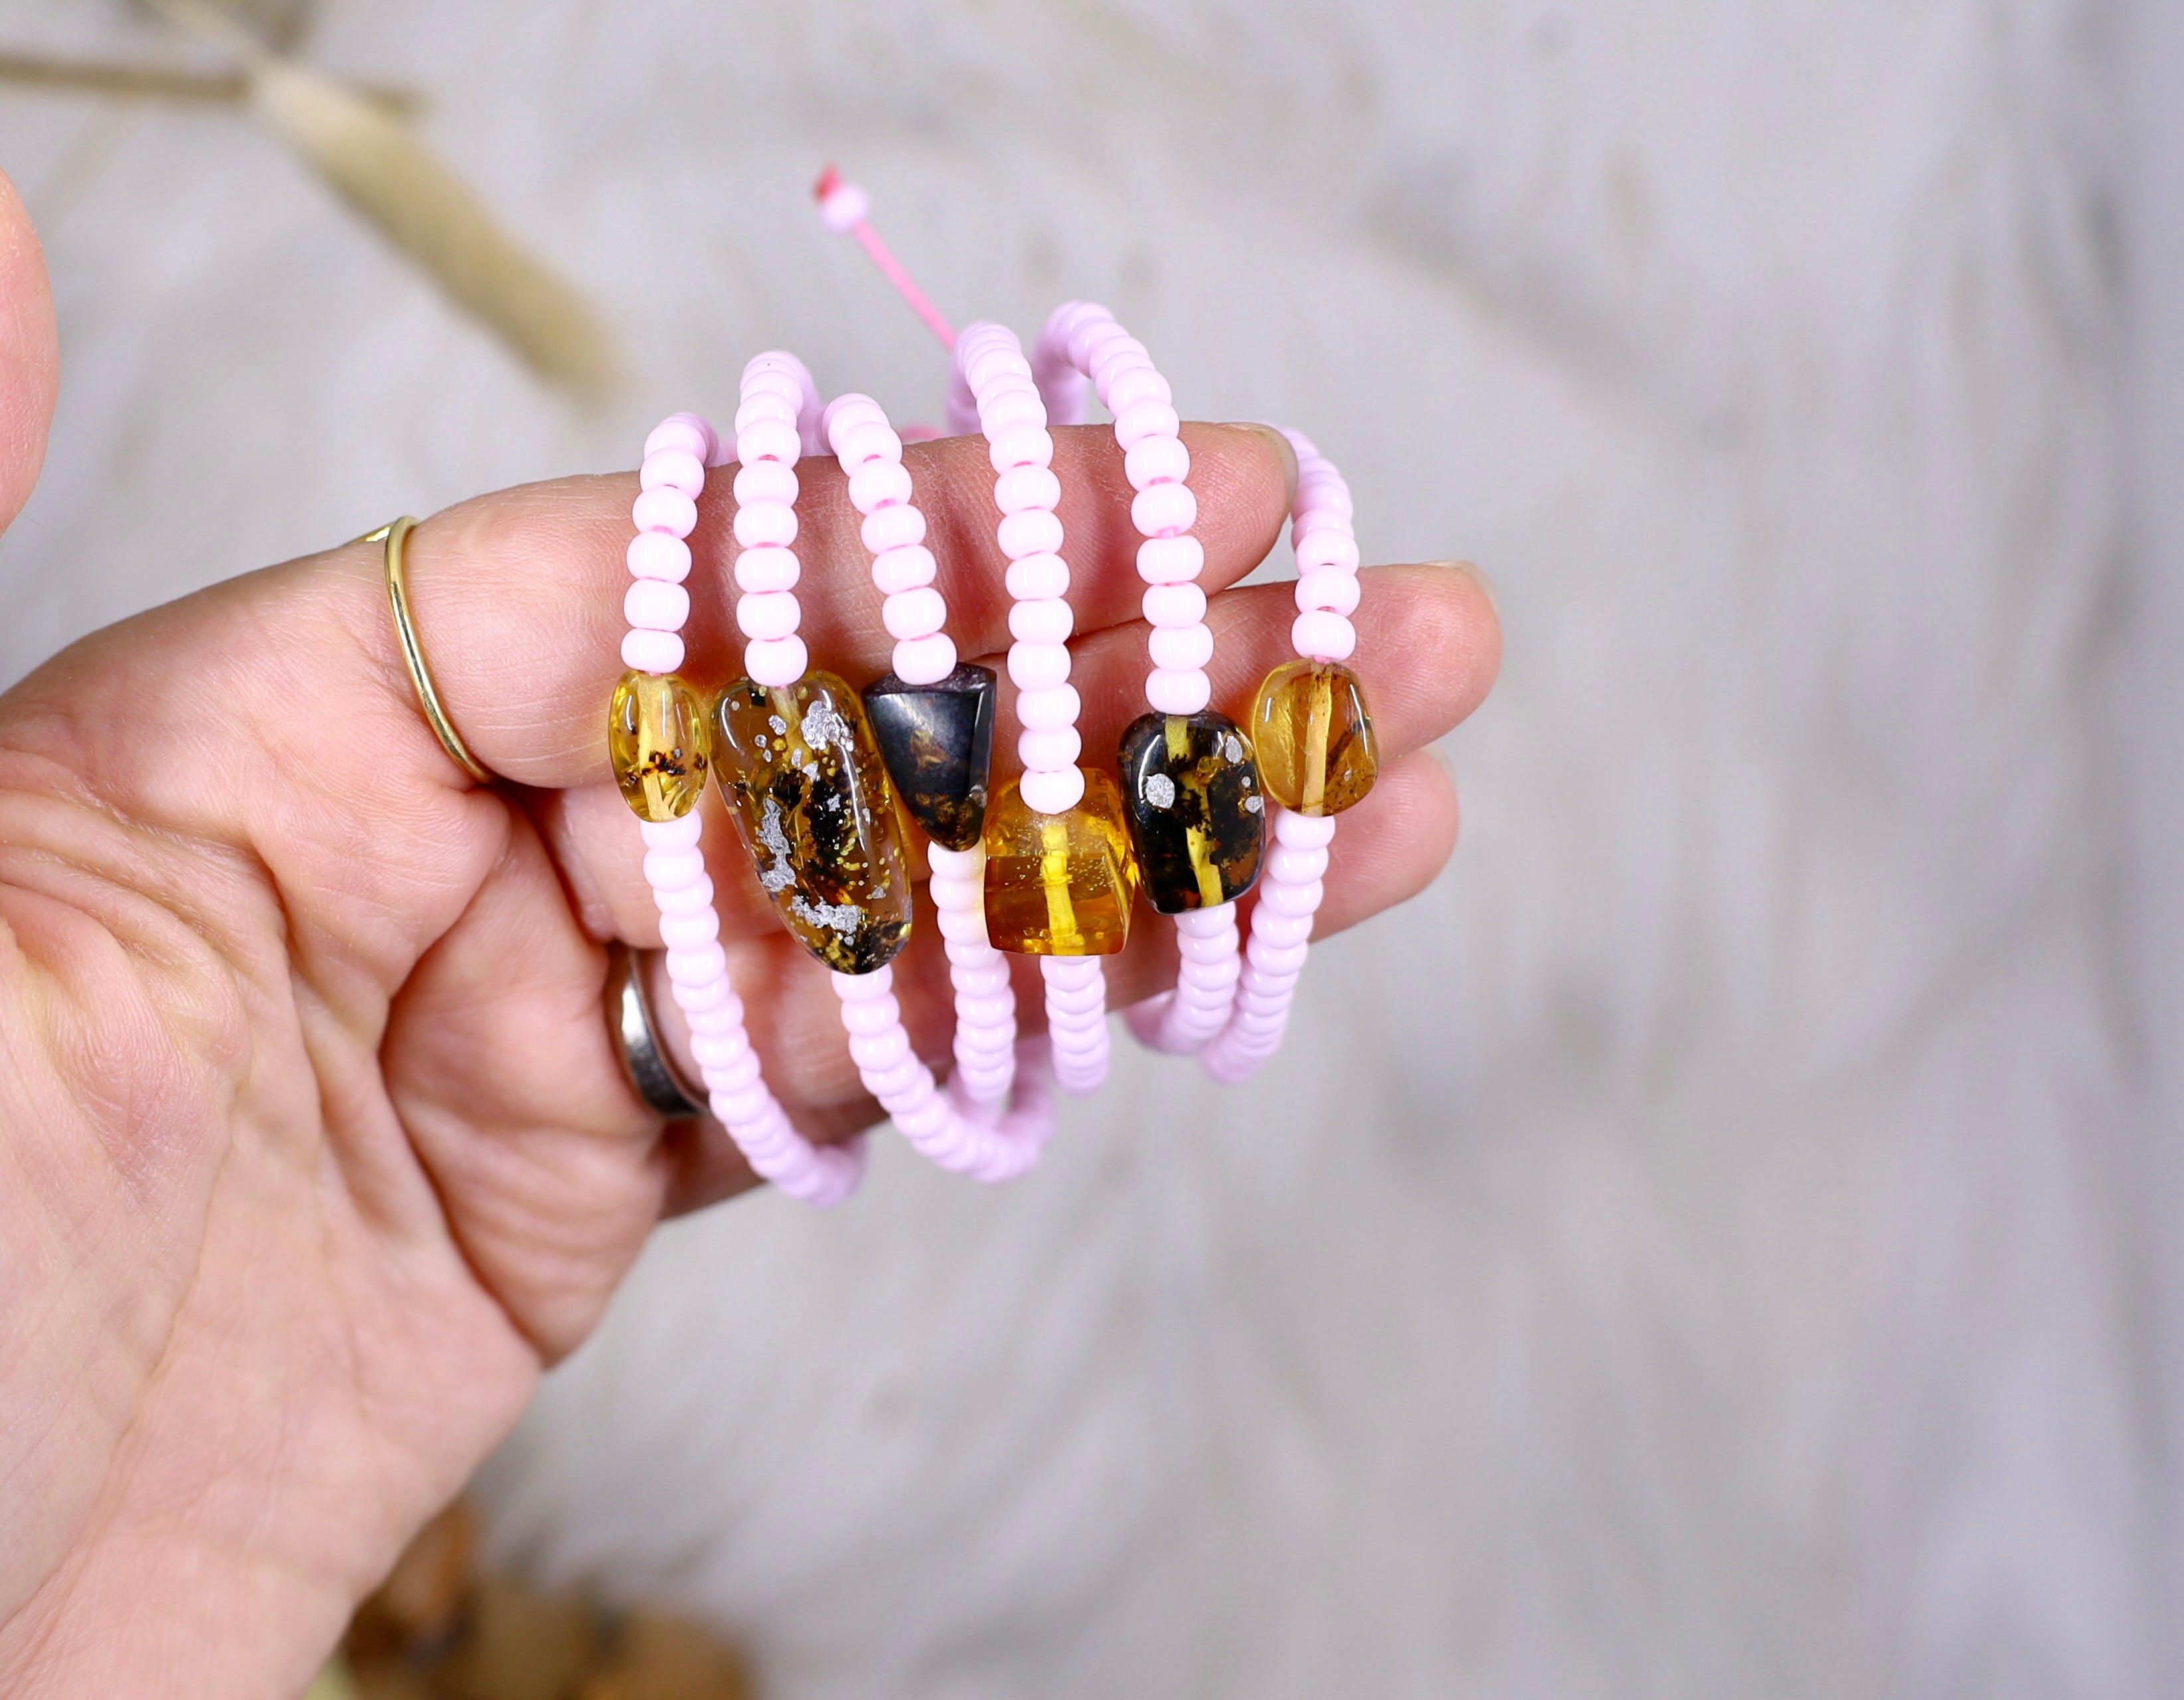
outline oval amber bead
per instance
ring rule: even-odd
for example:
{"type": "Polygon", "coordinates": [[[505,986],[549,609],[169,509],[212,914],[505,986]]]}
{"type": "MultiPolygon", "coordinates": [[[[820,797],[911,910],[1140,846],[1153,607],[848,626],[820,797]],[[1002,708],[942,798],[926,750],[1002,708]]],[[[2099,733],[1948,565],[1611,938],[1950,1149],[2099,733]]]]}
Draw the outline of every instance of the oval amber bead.
{"type": "Polygon", "coordinates": [[[687,815],[701,800],[709,770],[711,742],[708,711],[700,694],[677,674],[659,675],[632,670],[619,681],[610,705],[610,755],[619,788],[632,810],[644,821],[662,823],[687,815]]]}
{"type": "Polygon", "coordinates": [[[1155,910],[1170,914],[1228,903],[1247,893],[1258,877],[1264,844],[1265,804],[1251,741],[1226,716],[1211,710],[1188,716],[1148,713],[1132,723],[1121,741],[1118,764],[1133,843],[1145,888],[1155,910]]]}
{"type": "Polygon", "coordinates": [[[1298,660],[1276,668],[1262,682],[1254,706],[1251,728],[1265,790],[1284,806],[1305,816],[1340,814],[1364,798],[1377,778],[1377,745],[1361,683],[1353,672],[1339,663],[1298,660]]]}
{"type": "Polygon", "coordinates": [[[1018,781],[1003,789],[987,812],[983,905],[989,943],[1003,951],[1039,956],[1098,956],[1119,952],[1126,944],[1139,877],[1116,784],[1105,772],[1085,769],[1085,793],[1078,805],[1061,815],[1042,815],[1023,802],[1018,781]]]}
{"type": "Polygon", "coordinates": [[[715,755],[718,777],[764,887],[792,934],[827,967],[848,974],[868,973],[894,959],[911,931],[911,882],[895,800],[859,697],[841,678],[814,669],[788,688],[769,688],[740,678],[722,694],[715,716],[715,755]]]}

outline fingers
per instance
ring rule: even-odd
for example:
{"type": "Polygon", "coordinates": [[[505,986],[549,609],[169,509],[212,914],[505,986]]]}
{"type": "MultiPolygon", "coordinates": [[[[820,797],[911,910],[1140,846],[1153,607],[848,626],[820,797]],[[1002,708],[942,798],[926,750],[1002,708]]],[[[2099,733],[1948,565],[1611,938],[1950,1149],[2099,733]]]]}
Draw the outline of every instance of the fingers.
{"type": "Polygon", "coordinates": [[[0,174],[0,529],[9,524],[28,499],[41,469],[58,388],[58,348],[54,310],[41,248],[28,214],[11,181],[0,174]]]}

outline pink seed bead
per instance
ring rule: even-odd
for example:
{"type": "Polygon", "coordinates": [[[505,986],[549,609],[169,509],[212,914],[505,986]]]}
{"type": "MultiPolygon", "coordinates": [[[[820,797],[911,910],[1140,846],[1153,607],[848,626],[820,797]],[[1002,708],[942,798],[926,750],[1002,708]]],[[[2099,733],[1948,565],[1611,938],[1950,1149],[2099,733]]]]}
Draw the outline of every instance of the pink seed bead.
{"type": "Polygon", "coordinates": [[[1278,841],[1268,857],[1267,871],[1270,878],[1288,884],[1304,885],[1323,878],[1329,864],[1329,854],[1326,848],[1307,849],[1292,846],[1278,841]]]}
{"type": "Polygon", "coordinates": [[[923,543],[927,529],[923,515],[916,506],[905,504],[878,510],[863,520],[861,528],[861,538],[868,554],[878,556],[892,549],[923,543]]]}
{"type": "Polygon", "coordinates": [[[936,561],[929,549],[920,544],[911,544],[888,550],[875,556],[872,568],[874,584],[883,594],[893,595],[932,583],[936,575],[936,561]]]}
{"type": "Polygon", "coordinates": [[[799,406],[796,399],[773,391],[766,391],[750,394],[740,403],[733,421],[733,430],[738,439],[755,424],[763,421],[773,421],[794,426],[798,423],[799,406]]]}
{"type": "Polygon", "coordinates": [[[894,671],[905,683],[914,684],[939,683],[954,671],[959,659],[955,644],[944,632],[896,643],[892,657],[894,671]]]}
{"type": "Polygon", "coordinates": [[[1141,599],[1141,610],[1147,621],[1156,627],[1181,627],[1201,623],[1208,604],[1204,592],[1194,583],[1164,583],[1150,586],[1141,599]]]}
{"type": "Polygon", "coordinates": [[[657,532],[640,532],[633,537],[626,551],[626,563],[633,577],[680,583],[689,573],[692,559],[688,543],[670,533],[657,532]]]}
{"type": "Polygon", "coordinates": [[[900,640],[915,639],[939,633],[946,620],[946,606],[939,594],[930,588],[921,588],[887,597],[883,608],[883,624],[891,637],[900,640]]]}
{"type": "Polygon", "coordinates": [[[896,1000],[890,997],[853,1001],[844,997],[842,1006],[842,1018],[844,1028],[852,1036],[869,1036],[885,1031],[900,1022],[900,1011],[896,1000]]]}
{"type": "Polygon", "coordinates": [[[772,460],[792,465],[800,455],[801,440],[796,426],[775,420],[760,419],[737,432],[736,440],[738,460],[745,465],[756,460],[772,460]]]}
{"type": "Polygon", "coordinates": [[[701,1070],[709,1070],[727,1075],[751,1049],[746,1034],[738,1030],[732,1034],[694,1034],[691,1046],[693,1056],[701,1070]]]}
{"type": "Polygon", "coordinates": [[[685,655],[684,642],[677,633],[641,628],[630,630],[623,638],[620,652],[625,668],[649,673],[663,674],[677,672],[682,666],[685,655]]]}
{"type": "Polygon", "coordinates": [[[1252,929],[1253,940],[1277,949],[1285,949],[1304,944],[1310,939],[1314,925],[1314,916],[1309,913],[1295,915],[1286,914],[1262,906],[1262,912],[1255,913],[1252,929]]]}
{"type": "Polygon", "coordinates": [[[986,939],[983,912],[943,911],[938,916],[938,925],[943,938],[950,941],[965,940],[983,944],[986,939]]]}
{"type": "Polygon", "coordinates": [[[735,560],[734,575],[738,588],[748,593],[783,591],[794,588],[800,576],[799,558],[792,549],[783,547],[766,546],[744,549],[735,560]]]}
{"type": "Polygon", "coordinates": [[[1010,469],[997,478],[994,493],[996,507],[1005,514],[1053,510],[1060,498],[1060,484],[1057,477],[1049,467],[1026,466],[1010,469]]]}
{"type": "Polygon", "coordinates": [[[1216,935],[1194,935],[1178,928],[1178,950],[1184,960],[1204,965],[1212,965],[1234,960],[1236,948],[1232,929],[1216,935]]]}
{"type": "Polygon", "coordinates": [[[1020,724],[1028,730],[1040,731],[1073,726],[1080,709],[1078,692],[1071,685],[1062,683],[1021,690],[1016,702],[1020,724]]]}
{"type": "Polygon", "coordinates": [[[1173,404],[1173,393],[1167,381],[1148,364],[1115,374],[1109,381],[1104,402],[1119,417],[1135,404],[1148,400],[1164,404],[1173,404]]]}
{"type": "Polygon", "coordinates": [[[983,430],[989,438],[1017,426],[1031,426],[1044,428],[1046,422],[1045,407],[1035,390],[1028,385],[1023,389],[1003,391],[989,399],[981,397],[980,420],[983,430]]]}
{"type": "Polygon", "coordinates": [[[624,613],[627,622],[632,627],[643,627],[666,633],[678,633],[688,617],[691,599],[682,585],[653,579],[637,579],[631,583],[625,595],[624,613]]]}
{"type": "Polygon", "coordinates": [[[1212,658],[1214,646],[1212,633],[1202,622],[1188,626],[1156,627],[1149,636],[1148,654],[1156,669],[1181,672],[1204,668],[1212,658]]]}
{"type": "Polygon", "coordinates": [[[850,478],[850,499],[861,513],[868,515],[879,508],[909,502],[911,493],[911,476],[900,463],[878,460],[856,468],[850,478]]]}
{"type": "Polygon", "coordinates": [[[1020,794],[1025,804],[1035,812],[1049,815],[1064,814],[1083,800],[1084,783],[1081,769],[1072,766],[1057,770],[1029,770],[1022,777],[1020,794]]]}
{"type": "Polygon", "coordinates": [[[1305,612],[1323,609],[1346,616],[1354,610],[1360,600],[1360,584],[1356,574],[1338,569],[1321,568],[1305,574],[1298,581],[1295,594],[1297,606],[1305,612]]]}
{"type": "MultiPolygon", "coordinates": [[[[1011,645],[1006,664],[1011,682],[1022,692],[1049,690],[1062,686],[1071,672],[1071,652],[1061,643],[1022,642],[1011,645]]],[[[1033,724],[1028,718],[1022,718],[1026,726],[1033,724]]]]}
{"type": "Polygon", "coordinates": [[[1057,553],[1064,539],[1061,521],[1050,511],[1029,510],[1006,516],[998,525],[996,534],[1001,551],[1012,561],[1036,555],[1057,553]]]}
{"type": "Polygon", "coordinates": [[[1186,484],[1163,484],[1151,486],[1138,493],[1132,504],[1132,521],[1145,537],[1181,533],[1189,530],[1196,520],[1196,499],[1186,484]]]}
{"type": "Polygon", "coordinates": [[[1324,476],[1301,474],[1296,508],[1301,513],[1317,512],[1346,521],[1354,519],[1353,500],[1344,480],[1331,472],[1324,476]]]}
{"type": "Polygon", "coordinates": [[[1143,438],[1128,450],[1125,456],[1125,475],[1134,490],[1142,490],[1159,482],[1181,482],[1189,474],[1190,453],[1178,438],[1169,436],[1154,436],[1143,438]]]}
{"type": "Polygon", "coordinates": [[[1265,948],[1254,953],[1255,963],[1267,972],[1293,974],[1301,968],[1307,959],[1308,945],[1301,943],[1292,945],[1265,948]]]}
{"type": "Polygon", "coordinates": [[[654,890],[656,908],[663,917],[677,914],[692,913],[711,906],[714,891],[710,878],[702,876],[686,886],[670,891],[654,890]]]}
{"type": "Polygon", "coordinates": [[[1206,707],[1211,700],[1210,682],[1204,672],[1195,670],[1172,670],[1156,667],[1146,678],[1146,696],[1149,707],[1156,713],[1179,715],[1196,714],[1206,707]]]}
{"type": "Polygon", "coordinates": [[[717,941],[691,947],[669,950],[665,953],[666,966],[671,979],[679,984],[699,984],[726,973],[726,955],[717,941]]]}
{"type": "Polygon", "coordinates": [[[1163,403],[1148,400],[1134,404],[1118,415],[1113,426],[1115,439],[1126,451],[1149,439],[1175,437],[1180,424],[1176,410],[1163,403]]]}
{"type": "Polygon", "coordinates": [[[694,812],[665,822],[640,822],[640,837],[649,850],[682,850],[694,847],[701,842],[704,822],[699,814],[694,812]]]}
{"type": "Polygon", "coordinates": [[[975,348],[963,368],[974,389],[982,394],[1001,389],[1010,377],[1029,379],[1032,368],[1019,350],[997,342],[975,348]]]}
{"type": "Polygon", "coordinates": [[[989,461],[997,475],[1021,466],[1049,466],[1054,449],[1050,434],[1044,428],[1026,424],[1010,426],[990,438],[989,453],[989,461]]]}
{"type": "Polygon", "coordinates": [[[744,1017],[744,1009],[724,978],[702,987],[674,987],[674,1000],[690,1019],[693,1032],[701,1030],[700,1021],[717,1022],[739,1027],[744,1017]]]}
{"type": "Polygon", "coordinates": [[[1177,583],[1195,581],[1204,569],[1203,545],[1195,537],[1180,536],[1171,538],[1150,538],[1140,543],[1136,559],[1139,577],[1150,583],[1177,583]]]}
{"type": "Polygon", "coordinates": [[[781,639],[795,633],[800,619],[800,606],[794,593],[782,591],[746,594],[738,600],[735,610],[738,626],[746,637],[755,639],[781,639]]]}
{"type": "Polygon", "coordinates": [[[1057,554],[1034,554],[1014,560],[1006,571],[1006,584],[1010,595],[1017,600],[1056,599],[1066,596],[1071,578],[1066,564],[1057,554]]]}
{"type": "Polygon", "coordinates": [[[1068,604],[1059,600],[1044,599],[1014,602],[1009,616],[1009,628],[1012,638],[1022,643],[1049,644],[1065,644],[1073,630],[1073,616],[1068,604]]]}
{"type": "Polygon", "coordinates": [[[1018,758],[1025,768],[1033,770],[1050,771],[1075,766],[1082,754],[1082,737],[1074,727],[1021,732],[1018,738],[1018,758]]]}
{"type": "Polygon", "coordinates": [[[786,547],[794,543],[798,532],[798,524],[794,510],[786,503],[769,500],[739,507],[733,520],[733,533],[738,543],[745,549],[766,546],[786,547]]]}
{"type": "Polygon", "coordinates": [[[638,531],[659,531],[679,538],[686,538],[694,528],[698,514],[694,500],[678,490],[663,488],[644,491],[632,504],[632,520],[638,531]]]}
{"type": "Polygon", "coordinates": [[[845,434],[836,438],[838,458],[845,466],[858,467],[876,462],[900,463],[902,456],[901,439],[883,420],[874,423],[853,425],[845,434]]]}
{"type": "Polygon", "coordinates": [[[671,488],[694,499],[704,486],[705,471],[700,457],[686,449],[666,449],[645,456],[640,469],[640,487],[644,491],[661,488],[671,488]]]}
{"type": "Polygon", "coordinates": [[[740,465],[733,481],[733,493],[740,508],[763,503],[794,504],[800,489],[797,473],[790,467],[774,461],[755,461],[740,465]]]}
{"type": "Polygon", "coordinates": [[[1336,834],[1337,817],[1333,816],[1310,817],[1284,809],[1277,809],[1273,823],[1276,838],[1280,844],[1305,850],[1325,849],[1336,834]]]}
{"type": "Polygon", "coordinates": [[[661,913],[660,919],[660,934],[664,945],[671,948],[686,948],[702,945],[717,937],[721,928],[718,915],[710,904],[688,913],[661,913]]]}
{"type": "Polygon", "coordinates": [[[712,461],[717,444],[712,428],[696,415],[684,413],[672,415],[654,429],[644,443],[644,456],[647,459],[661,451],[678,449],[691,454],[705,464],[712,461]]]}
{"type": "Polygon", "coordinates": [[[882,1032],[868,1036],[852,1036],[850,1049],[860,1069],[877,1073],[890,1068],[906,1059],[910,1049],[908,1039],[898,1021],[882,1032]]]}
{"type": "Polygon", "coordinates": [[[1340,531],[1327,528],[1313,531],[1295,543],[1295,551],[1300,574],[1307,574],[1318,569],[1333,569],[1353,575],[1359,566],[1360,555],[1355,538],[1340,531]]]}
{"type": "Polygon", "coordinates": [[[801,638],[793,636],[757,640],[745,645],[744,666],[747,675],[761,686],[781,688],[794,684],[808,668],[808,652],[801,638]]]}
{"type": "Polygon", "coordinates": [[[1353,653],[1357,641],[1354,628],[1344,616],[1323,610],[1314,610],[1301,614],[1291,627],[1291,643],[1298,655],[1338,662],[1346,660],[1353,653]]]}
{"type": "Polygon", "coordinates": [[[1260,903],[1277,915],[1306,916],[1315,913],[1323,897],[1323,882],[1315,881],[1302,885],[1291,885],[1279,882],[1268,883],[1261,894],[1260,903]]]}
{"type": "MultiPolygon", "coordinates": [[[[693,884],[706,877],[705,859],[699,850],[694,848],[681,850],[656,849],[648,852],[643,861],[647,882],[655,890],[671,892],[693,884]]],[[[687,818],[697,818],[694,813],[687,818]]]]}

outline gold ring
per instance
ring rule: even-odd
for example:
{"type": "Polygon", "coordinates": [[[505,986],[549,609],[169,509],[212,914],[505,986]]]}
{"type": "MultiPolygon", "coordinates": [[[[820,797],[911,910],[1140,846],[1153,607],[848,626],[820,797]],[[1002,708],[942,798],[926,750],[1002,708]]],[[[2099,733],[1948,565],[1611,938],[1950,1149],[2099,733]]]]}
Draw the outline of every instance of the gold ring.
{"type": "Polygon", "coordinates": [[[425,717],[448,755],[472,778],[482,783],[493,783],[493,776],[471,751],[445,713],[414,627],[404,577],[404,553],[406,538],[418,521],[407,515],[355,540],[360,543],[382,542],[385,577],[400,648],[425,717]]]}

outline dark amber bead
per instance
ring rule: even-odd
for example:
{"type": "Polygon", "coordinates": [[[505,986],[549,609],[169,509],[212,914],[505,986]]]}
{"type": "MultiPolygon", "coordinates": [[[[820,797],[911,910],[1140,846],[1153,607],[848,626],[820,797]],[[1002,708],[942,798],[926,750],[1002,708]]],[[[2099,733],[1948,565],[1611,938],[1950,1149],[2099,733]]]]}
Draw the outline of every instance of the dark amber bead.
{"type": "Polygon", "coordinates": [[[992,669],[967,662],[935,683],[911,684],[890,672],[865,688],[863,699],[874,735],[900,800],[933,841],[946,849],[965,851],[980,841],[986,812],[996,695],[996,677],[992,669]]]}
{"type": "Polygon", "coordinates": [[[1170,914],[1230,902],[1247,892],[1257,878],[1263,854],[1266,806],[1251,743],[1225,715],[1206,710],[1190,716],[1148,713],[1132,723],[1121,742],[1118,761],[1124,803],[1142,883],[1155,909],[1170,914]]]}
{"type": "Polygon", "coordinates": [[[1023,802],[1017,781],[1001,789],[989,813],[985,836],[986,860],[983,904],[989,942],[998,950],[1028,955],[1092,956],[1117,953],[1125,945],[1139,878],[1115,782],[1103,772],[1087,769],[1084,798],[1063,815],[1042,815],[1023,802]]]}
{"type": "Polygon", "coordinates": [[[1377,745],[1361,684],[1354,672],[1338,663],[1299,660],[1276,668],[1261,683],[1251,726],[1265,789],[1281,805],[1308,817],[1339,814],[1363,799],[1377,778],[1377,745]]]}
{"type": "Polygon", "coordinates": [[[609,733],[610,759],[621,791],[632,810],[646,822],[666,822],[688,814],[700,800],[708,774],[710,732],[705,704],[699,693],[677,675],[657,675],[632,670],[621,677],[611,700],[609,733]]]}
{"type": "Polygon", "coordinates": [[[911,928],[911,881],[891,788],[858,697],[838,677],[814,669],[788,688],[765,688],[745,677],[727,688],[715,712],[715,769],[767,893],[792,934],[822,962],[843,973],[868,973],[892,960],[906,941],[911,928]]]}

